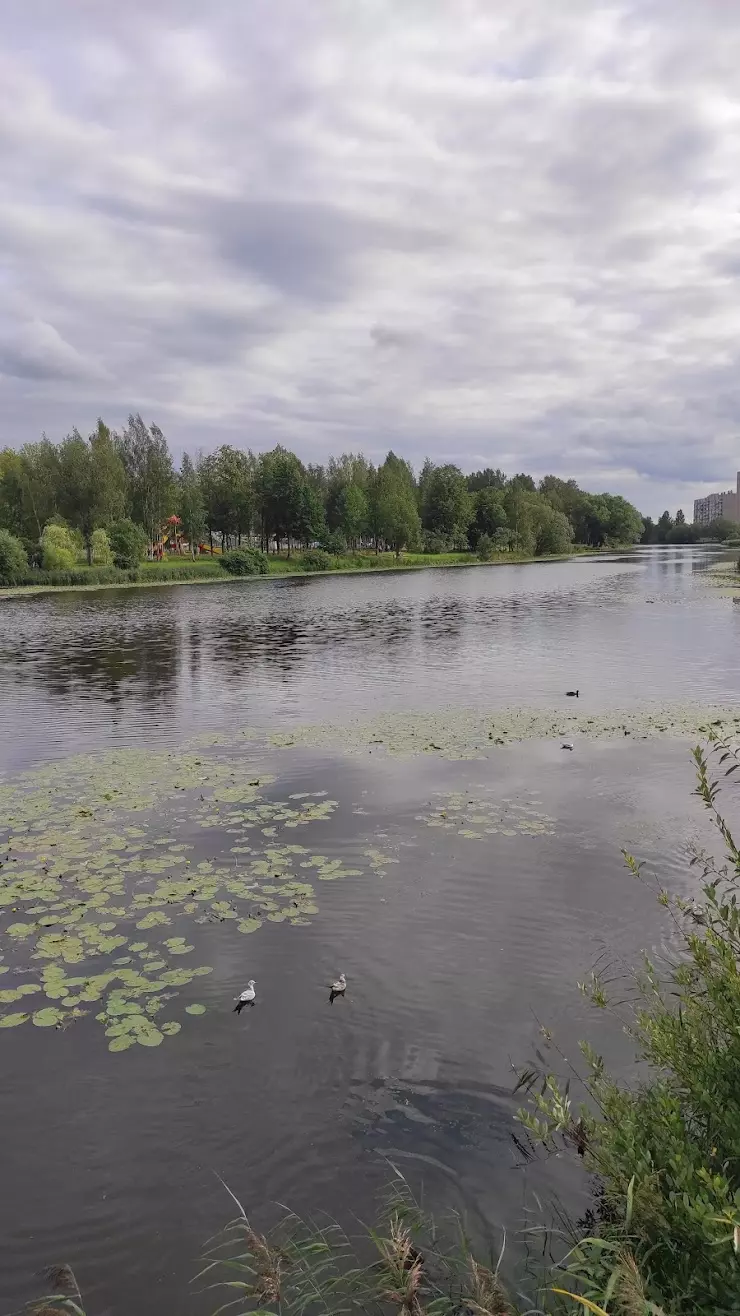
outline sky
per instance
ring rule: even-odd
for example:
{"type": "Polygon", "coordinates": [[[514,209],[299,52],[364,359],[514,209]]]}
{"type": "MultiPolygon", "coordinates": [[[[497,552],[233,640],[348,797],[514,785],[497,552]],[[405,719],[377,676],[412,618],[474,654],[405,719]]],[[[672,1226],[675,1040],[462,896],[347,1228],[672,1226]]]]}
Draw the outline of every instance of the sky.
{"type": "Polygon", "coordinates": [[[649,515],[692,505],[695,496],[733,486],[740,459],[740,4],[731,0],[224,0],[4,0],[0,74],[0,447],[92,428],[98,414],[118,428],[132,410],[161,425],[175,454],[230,443],[259,452],[282,442],[308,462],[360,448],[376,460],[391,448],[418,467],[426,456],[470,470],[487,465],[577,479],[585,488],[623,493],[649,515]]]}

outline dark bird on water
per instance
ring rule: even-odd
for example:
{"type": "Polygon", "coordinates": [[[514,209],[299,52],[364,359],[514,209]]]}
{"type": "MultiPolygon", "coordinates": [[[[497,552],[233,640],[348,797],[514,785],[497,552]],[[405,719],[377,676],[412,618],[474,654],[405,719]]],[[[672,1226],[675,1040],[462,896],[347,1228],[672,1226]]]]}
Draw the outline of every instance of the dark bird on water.
{"type": "Polygon", "coordinates": [[[579,690],[570,690],[566,692],[566,697],[579,697],[579,690]]]}

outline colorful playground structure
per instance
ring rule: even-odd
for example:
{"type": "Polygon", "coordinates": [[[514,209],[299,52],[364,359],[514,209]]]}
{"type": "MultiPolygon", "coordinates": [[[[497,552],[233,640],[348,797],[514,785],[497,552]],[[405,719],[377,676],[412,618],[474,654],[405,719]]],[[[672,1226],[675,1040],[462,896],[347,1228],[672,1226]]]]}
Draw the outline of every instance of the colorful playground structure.
{"type": "MultiPolygon", "coordinates": [[[[182,520],[176,515],[172,515],[165,521],[158,538],[151,546],[151,555],[154,560],[162,560],[166,554],[172,554],[180,556],[184,554],[190,554],[190,543],[183,535],[181,530],[182,520]]],[[[204,543],[198,543],[195,547],[195,555],[206,553],[210,555],[221,554],[222,548],[204,543]]]]}

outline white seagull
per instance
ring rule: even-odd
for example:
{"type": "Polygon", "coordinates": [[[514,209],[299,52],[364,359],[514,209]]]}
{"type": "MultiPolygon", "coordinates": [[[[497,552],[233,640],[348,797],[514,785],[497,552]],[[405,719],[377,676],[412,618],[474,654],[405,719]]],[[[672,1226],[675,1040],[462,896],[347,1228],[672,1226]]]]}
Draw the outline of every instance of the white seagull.
{"type": "Polygon", "coordinates": [[[345,974],[342,972],[337,980],[331,983],[330,988],[333,995],[343,994],[346,990],[347,983],[345,974]]]}
{"type": "Polygon", "coordinates": [[[249,980],[247,987],[240,995],[236,1000],[234,1012],[239,1013],[247,1005],[254,1005],[256,995],[255,988],[255,980],[249,980]]]}

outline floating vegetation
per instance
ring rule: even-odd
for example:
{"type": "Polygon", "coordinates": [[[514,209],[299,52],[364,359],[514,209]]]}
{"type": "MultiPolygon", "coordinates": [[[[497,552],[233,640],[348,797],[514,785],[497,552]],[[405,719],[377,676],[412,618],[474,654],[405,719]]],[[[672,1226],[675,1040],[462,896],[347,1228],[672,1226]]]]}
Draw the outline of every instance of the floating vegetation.
{"type": "Polygon", "coordinates": [[[636,739],[655,737],[693,738],[706,731],[710,724],[725,734],[737,734],[740,722],[736,709],[695,704],[655,705],[590,714],[587,709],[572,712],[566,709],[499,708],[490,710],[450,708],[429,712],[388,712],[371,719],[301,727],[268,734],[249,728],[209,736],[193,743],[226,746],[249,744],[275,748],[314,747],[354,753],[402,756],[434,754],[450,760],[480,760],[488,757],[502,746],[533,739],[561,738],[580,735],[593,739],[615,739],[630,735],[636,739]]]}
{"type": "MultiPolygon", "coordinates": [[[[173,1017],[182,989],[212,968],[196,963],[196,925],[221,924],[239,934],[253,933],[269,922],[305,926],[318,911],[314,883],[361,875],[363,870],[299,844],[295,831],[329,819],[339,806],[325,791],[297,793],[283,800],[265,797],[275,778],[256,774],[254,764],[205,752],[171,753],[125,750],[98,756],[77,756],[0,784],[0,815],[6,822],[0,833],[0,940],[2,983],[0,990],[0,1029],[30,1024],[60,1030],[93,1013],[114,1053],[137,1045],[153,1048],[181,1032],[182,1023],[173,1017]],[[183,919],[190,926],[192,936],[183,935],[183,919]]],[[[185,1003],[183,1017],[205,1014],[205,1006],[185,1003]]]]}
{"type": "Polygon", "coordinates": [[[443,829],[468,839],[480,840],[494,833],[506,837],[554,835],[556,820],[541,810],[534,794],[527,799],[493,798],[490,792],[478,787],[472,792],[457,792],[439,797],[441,802],[428,813],[416,815],[416,819],[430,827],[443,829]]]}

